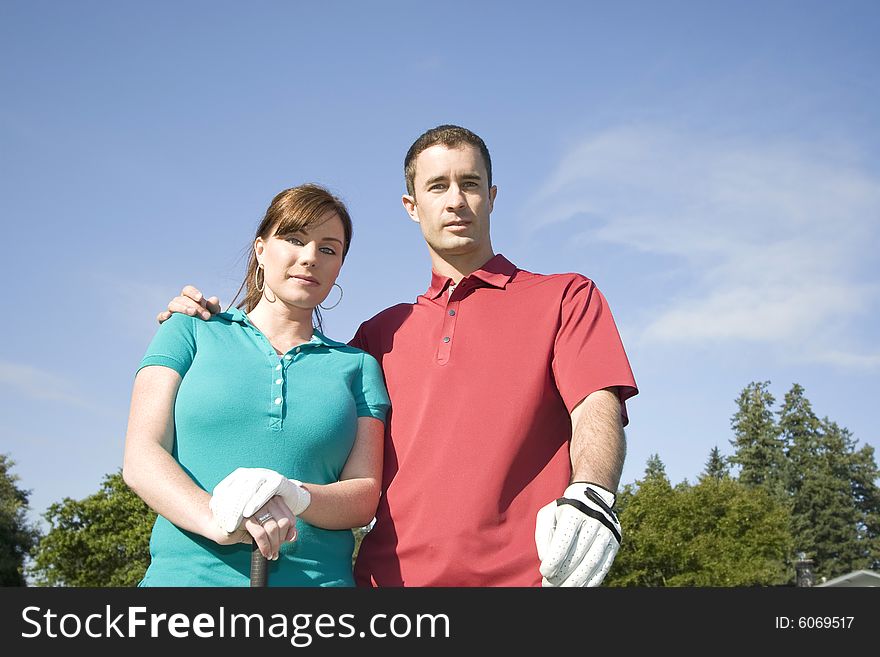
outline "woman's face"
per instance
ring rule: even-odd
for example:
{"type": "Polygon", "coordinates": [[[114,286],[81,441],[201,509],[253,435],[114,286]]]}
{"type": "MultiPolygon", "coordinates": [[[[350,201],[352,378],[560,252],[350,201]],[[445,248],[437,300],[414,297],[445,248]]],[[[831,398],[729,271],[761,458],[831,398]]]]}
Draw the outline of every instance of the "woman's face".
{"type": "Polygon", "coordinates": [[[265,294],[266,290],[286,304],[311,311],[327,297],[339,274],[342,264],[345,234],[342,222],[335,211],[328,211],[319,222],[301,231],[283,236],[273,235],[267,239],[257,238],[254,246],[258,262],[264,266],[265,294]]]}

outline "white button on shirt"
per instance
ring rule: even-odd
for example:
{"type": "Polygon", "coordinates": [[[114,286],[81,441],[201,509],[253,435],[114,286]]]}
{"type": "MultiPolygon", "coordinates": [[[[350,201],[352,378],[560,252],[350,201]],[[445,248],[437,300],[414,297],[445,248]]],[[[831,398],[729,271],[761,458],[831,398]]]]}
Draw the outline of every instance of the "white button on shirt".
{"type": "Polygon", "coordinates": [[[282,402],[282,398],[279,397],[274,400],[274,402],[276,405],[280,405],[282,402]]]}

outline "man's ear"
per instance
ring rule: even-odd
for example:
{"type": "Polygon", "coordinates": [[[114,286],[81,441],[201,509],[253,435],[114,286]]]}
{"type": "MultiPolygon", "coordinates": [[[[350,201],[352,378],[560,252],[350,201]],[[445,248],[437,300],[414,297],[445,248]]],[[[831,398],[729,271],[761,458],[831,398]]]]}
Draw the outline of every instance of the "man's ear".
{"type": "Polygon", "coordinates": [[[407,213],[413,221],[420,224],[420,220],[418,212],[418,208],[414,196],[404,195],[402,197],[402,203],[407,213]]]}
{"type": "Polygon", "coordinates": [[[489,211],[491,212],[494,208],[494,204],[497,193],[497,186],[493,185],[489,191],[489,211]]]}

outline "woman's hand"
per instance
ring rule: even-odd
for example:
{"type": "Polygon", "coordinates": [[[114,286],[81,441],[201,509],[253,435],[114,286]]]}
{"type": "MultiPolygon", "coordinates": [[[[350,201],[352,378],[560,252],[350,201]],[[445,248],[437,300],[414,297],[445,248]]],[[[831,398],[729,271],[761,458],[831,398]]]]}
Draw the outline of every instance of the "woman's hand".
{"type": "Polygon", "coordinates": [[[290,542],[296,539],[297,533],[295,524],[297,520],[280,496],[274,496],[250,517],[246,518],[241,528],[229,533],[215,523],[213,516],[209,518],[208,527],[202,532],[206,537],[220,545],[232,545],[240,543],[251,543],[256,541],[262,555],[268,559],[277,559],[281,545],[285,542],[290,542]],[[267,513],[272,516],[261,524],[258,519],[267,513]]]}
{"type": "Polygon", "coordinates": [[[248,468],[238,467],[214,487],[209,504],[217,524],[228,533],[242,527],[245,518],[252,516],[274,496],[280,496],[291,512],[299,515],[309,507],[310,495],[300,482],[288,479],[276,471],[264,468],[248,468]]]}
{"type": "Polygon", "coordinates": [[[296,518],[280,496],[274,496],[251,516],[246,519],[243,526],[246,534],[250,536],[256,543],[262,555],[268,559],[278,560],[281,545],[286,542],[291,542],[295,540],[297,535],[296,526],[296,518]],[[270,517],[261,523],[258,518],[264,517],[267,513],[270,517]]]}
{"type": "Polygon", "coordinates": [[[237,530],[232,533],[227,533],[219,527],[214,527],[212,530],[211,535],[207,537],[220,545],[232,545],[240,543],[249,543],[253,540],[245,529],[241,529],[237,530]]]}

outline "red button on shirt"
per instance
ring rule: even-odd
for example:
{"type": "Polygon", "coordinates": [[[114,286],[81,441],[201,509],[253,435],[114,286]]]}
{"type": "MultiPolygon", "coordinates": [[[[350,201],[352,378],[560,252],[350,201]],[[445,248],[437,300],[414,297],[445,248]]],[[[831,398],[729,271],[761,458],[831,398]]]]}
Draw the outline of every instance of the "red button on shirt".
{"type": "Polygon", "coordinates": [[[523,271],[498,254],[447,294],[451,281],[434,273],[430,289],[414,303],[395,305],[362,324],[351,344],[370,352],[382,365],[392,405],[387,424],[382,496],[375,525],[360,547],[355,572],[359,585],[402,586],[538,586],[541,578],[534,540],[535,515],[541,507],[560,496],[569,482],[571,471],[568,448],[571,432],[570,411],[592,391],[618,385],[622,402],[637,393],[633,376],[607,302],[592,281],[578,274],[541,275],[523,271]]]}

